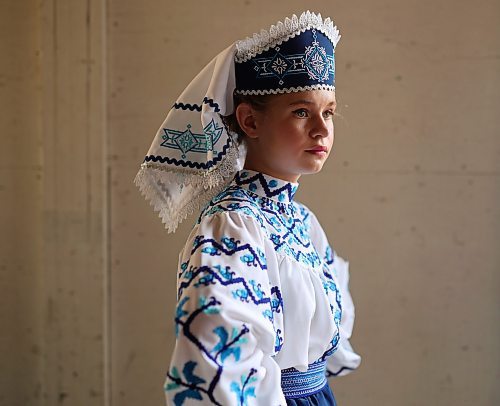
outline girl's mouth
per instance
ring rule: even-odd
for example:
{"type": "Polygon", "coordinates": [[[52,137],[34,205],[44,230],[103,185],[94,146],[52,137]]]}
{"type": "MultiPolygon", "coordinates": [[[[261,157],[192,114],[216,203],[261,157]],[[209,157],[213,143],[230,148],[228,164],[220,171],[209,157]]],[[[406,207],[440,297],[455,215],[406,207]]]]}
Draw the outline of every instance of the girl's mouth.
{"type": "Polygon", "coordinates": [[[306,150],[306,152],[317,154],[326,154],[328,150],[327,147],[323,146],[316,146],[316,147],[306,150]]]}

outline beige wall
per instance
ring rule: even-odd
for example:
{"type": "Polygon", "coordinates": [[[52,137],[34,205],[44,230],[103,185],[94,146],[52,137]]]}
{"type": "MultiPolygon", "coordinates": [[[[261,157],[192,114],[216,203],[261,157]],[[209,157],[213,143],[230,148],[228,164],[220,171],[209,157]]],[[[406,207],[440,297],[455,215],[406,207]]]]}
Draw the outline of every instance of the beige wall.
{"type": "Polygon", "coordinates": [[[193,220],[187,220],[175,234],[170,236],[131,182],[153,136],[175,98],[206,62],[230,43],[305,7],[333,17],[343,35],[337,51],[337,98],[339,103],[334,152],[322,173],[301,179],[298,197],[316,212],[336,250],[351,262],[351,288],[357,312],[352,343],[364,359],[358,372],[330,381],[340,405],[500,405],[499,297],[500,277],[500,69],[500,4],[494,0],[480,2],[387,0],[375,2],[272,2],[240,1],[197,2],[133,1],[32,1],[7,2],[1,17],[2,59],[0,71],[2,143],[0,173],[0,297],[1,353],[0,405],[163,405],[162,386],[172,348],[176,260],[193,220]]]}
{"type": "Polygon", "coordinates": [[[107,92],[104,71],[105,62],[104,3],[90,0],[86,2],[26,1],[4,1],[1,16],[2,60],[0,75],[2,141],[0,175],[1,223],[2,235],[0,245],[1,348],[2,376],[0,380],[0,405],[5,406],[48,405],[99,405],[104,403],[109,358],[106,346],[110,321],[107,315],[109,282],[107,278],[108,237],[107,216],[106,144],[108,139],[105,126],[107,92]]]}
{"type": "Polygon", "coordinates": [[[41,316],[37,305],[41,296],[39,289],[41,278],[42,186],[42,168],[40,158],[41,139],[39,90],[38,29],[38,14],[29,12],[35,1],[8,7],[11,13],[8,19],[2,11],[0,27],[1,58],[0,77],[0,117],[1,138],[0,155],[0,319],[0,359],[2,366],[0,382],[0,405],[28,405],[40,396],[41,316]],[[20,33],[17,28],[22,15],[26,28],[20,33]]]}

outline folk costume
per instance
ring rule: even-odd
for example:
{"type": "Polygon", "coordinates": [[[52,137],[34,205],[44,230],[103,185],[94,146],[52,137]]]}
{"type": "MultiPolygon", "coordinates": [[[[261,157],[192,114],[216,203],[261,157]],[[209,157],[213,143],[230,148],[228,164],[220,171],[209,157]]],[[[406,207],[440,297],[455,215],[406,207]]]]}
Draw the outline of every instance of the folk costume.
{"type": "Polygon", "coordinates": [[[135,179],[136,184],[158,212],[168,231],[174,231],[180,221],[195,211],[200,214],[179,257],[177,280],[177,304],[175,316],[176,343],[164,385],[167,405],[335,405],[335,399],[327,381],[327,376],[342,376],[357,368],[362,360],[349,343],[354,320],[354,306],[348,289],[349,263],[332,248],[316,216],[304,205],[294,199],[299,184],[244,168],[245,149],[225,125],[221,117],[233,113],[233,94],[275,94],[320,89],[335,90],[335,66],[334,51],[340,36],[332,21],[307,11],[231,45],[216,56],[193,80],[174,104],[158,131],[135,179]]]}

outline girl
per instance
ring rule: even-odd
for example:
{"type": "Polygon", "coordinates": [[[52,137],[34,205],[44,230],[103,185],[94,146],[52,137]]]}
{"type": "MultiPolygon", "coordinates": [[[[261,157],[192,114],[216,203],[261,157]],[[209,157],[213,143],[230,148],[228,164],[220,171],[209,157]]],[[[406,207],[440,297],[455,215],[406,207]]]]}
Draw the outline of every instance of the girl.
{"type": "Polygon", "coordinates": [[[195,210],[201,212],[179,257],[175,322],[176,343],[164,386],[167,405],[336,405],[335,399],[327,381],[328,376],[345,375],[360,365],[360,358],[349,343],[354,321],[354,307],[348,288],[348,264],[331,246],[317,218],[307,207],[294,199],[300,176],[319,172],[331,152],[334,139],[333,117],[336,109],[334,51],[340,36],[332,21],[307,11],[230,46],[214,58],[189,85],[176,102],[159,130],[135,180],[137,185],[158,211],[168,230],[173,232],[180,221],[195,210]]]}

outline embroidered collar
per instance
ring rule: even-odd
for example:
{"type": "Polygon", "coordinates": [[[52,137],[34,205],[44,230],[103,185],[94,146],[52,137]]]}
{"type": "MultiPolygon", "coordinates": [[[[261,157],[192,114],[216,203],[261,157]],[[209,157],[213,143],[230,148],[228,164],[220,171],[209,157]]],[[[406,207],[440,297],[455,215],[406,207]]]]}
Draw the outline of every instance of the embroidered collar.
{"type": "Polygon", "coordinates": [[[291,182],[271,176],[267,174],[248,169],[242,169],[236,173],[233,183],[253,193],[263,197],[266,197],[279,203],[291,203],[299,185],[297,182],[291,182]]]}

